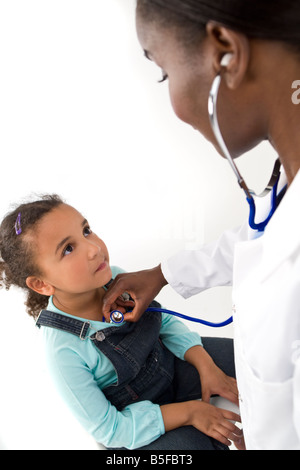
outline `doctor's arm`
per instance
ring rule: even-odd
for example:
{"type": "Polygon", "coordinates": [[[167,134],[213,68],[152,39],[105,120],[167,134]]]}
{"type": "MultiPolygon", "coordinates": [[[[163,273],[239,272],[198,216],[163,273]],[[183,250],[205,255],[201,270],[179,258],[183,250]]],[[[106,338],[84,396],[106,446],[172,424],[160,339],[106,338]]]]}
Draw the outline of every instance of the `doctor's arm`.
{"type": "Polygon", "coordinates": [[[248,239],[248,223],[234,230],[225,231],[218,240],[205,245],[197,250],[187,251],[189,250],[182,251],[170,258],[162,264],[161,268],[164,276],[173,289],[185,299],[198,294],[208,289],[215,287],[232,285],[233,269],[235,247],[237,243],[248,239]]]}
{"type": "Polygon", "coordinates": [[[104,298],[103,305],[103,314],[107,320],[116,301],[121,306],[134,307],[132,312],[125,315],[125,321],[138,321],[151,302],[165,285],[170,284],[173,289],[185,298],[192,296],[212,287],[231,285],[232,281],[233,260],[235,244],[239,241],[247,239],[248,233],[248,226],[246,223],[242,228],[225,232],[216,242],[206,245],[195,251],[183,251],[174,256],[164,263],[152,269],[132,273],[120,274],[114,280],[104,298]],[[122,301],[119,296],[128,291],[135,303],[122,301]]]}

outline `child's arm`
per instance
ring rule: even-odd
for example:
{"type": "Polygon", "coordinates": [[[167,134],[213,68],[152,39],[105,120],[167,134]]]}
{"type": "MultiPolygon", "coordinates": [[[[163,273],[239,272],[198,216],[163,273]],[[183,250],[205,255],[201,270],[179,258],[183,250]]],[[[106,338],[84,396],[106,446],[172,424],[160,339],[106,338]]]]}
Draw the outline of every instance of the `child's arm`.
{"type": "Polygon", "coordinates": [[[175,356],[192,364],[198,371],[200,376],[202,391],[202,397],[203,401],[208,402],[212,394],[216,394],[228,399],[233,403],[238,404],[238,393],[235,379],[224,374],[215,364],[212,359],[202,346],[201,338],[198,333],[189,330],[187,326],[181,321],[170,315],[162,314],[162,325],[160,333],[160,337],[165,345],[175,356]]]}
{"type": "MultiPolygon", "coordinates": [[[[149,444],[164,434],[164,425],[159,405],[154,404],[149,401],[144,401],[132,404],[119,411],[108,401],[95,378],[93,370],[99,360],[98,353],[83,359],[78,353],[67,347],[62,346],[53,354],[51,349],[47,355],[47,360],[53,380],[62,398],[66,403],[73,414],[89,434],[98,442],[102,443],[105,447],[114,448],[124,447],[130,449],[138,448],[149,444]]],[[[77,338],[74,337],[75,348],[77,338]]]]}
{"type": "Polygon", "coordinates": [[[161,337],[165,345],[178,357],[185,360],[190,363],[197,369],[200,376],[202,392],[202,401],[191,401],[161,406],[161,410],[166,432],[182,426],[191,425],[208,435],[218,440],[226,445],[230,445],[230,440],[238,443],[241,439],[242,435],[242,431],[229,420],[240,422],[240,416],[229,411],[216,408],[208,403],[211,395],[216,394],[220,395],[238,404],[238,393],[235,379],[227,376],[215,364],[210,356],[203,347],[200,336],[196,333],[189,330],[185,324],[173,317],[163,315],[161,333],[161,337]]]}
{"type": "Polygon", "coordinates": [[[219,441],[228,446],[231,445],[231,441],[240,441],[242,436],[242,431],[230,421],[235,421],[240,422],[240,416],[230,411],[220,409],[202,401],[188,401],[188,402],[165,405],[161,406],[161,410],[164,422],[166,432],[178,428],[178,427],[190,425],[209,436],[219,441]]]}
{"type": "Polygon", "coordinates": [[[184,357],[186,361],[193,365],[198,370],[200,377],[202,392],[202,401],[209,403],[211,395],[219,395],[238,405],[238,393],[236,381],[234,378],[228,376],[219,368],[215,364],[212,359],[202,346],[194,346],[187,350],[184,357]]]}

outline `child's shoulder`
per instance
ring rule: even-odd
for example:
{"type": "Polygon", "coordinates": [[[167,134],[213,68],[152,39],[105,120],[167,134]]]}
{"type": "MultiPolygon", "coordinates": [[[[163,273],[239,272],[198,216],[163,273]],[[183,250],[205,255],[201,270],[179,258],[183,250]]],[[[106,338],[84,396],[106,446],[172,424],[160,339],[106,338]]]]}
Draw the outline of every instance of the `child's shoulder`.
{"type": "Polygon", "coordinates": [[[113,280],[118,274],[120,274],[127,272],[123,269],[117,266],[111,266],[112,276],[113,280]]]}
{"type": "Polygon", "coordinates": [[[53,328],[43,327],[43,345],[45,357],[48,364],[53,369],[61,370],[70,367],[83,367],[90,364],[94,364],[98,357],[96,349],[93,346],[91,341],[82,341],[76,336],[64,331],[53,328]]]}

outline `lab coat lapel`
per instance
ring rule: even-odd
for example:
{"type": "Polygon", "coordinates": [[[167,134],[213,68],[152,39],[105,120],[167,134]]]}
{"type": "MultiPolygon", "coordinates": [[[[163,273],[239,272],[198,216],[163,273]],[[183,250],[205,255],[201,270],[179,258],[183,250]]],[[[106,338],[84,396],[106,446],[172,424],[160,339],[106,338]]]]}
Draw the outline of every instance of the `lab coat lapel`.
{"type": "Polygon", "coordinates": [[[266,278],[294,253],[300,249],[300,213],[299,209],[300,195],[300,170],[296,176],[277,210],[269,223],[261,240],[263,246],[261,270],[262,278],[266,278]]]}

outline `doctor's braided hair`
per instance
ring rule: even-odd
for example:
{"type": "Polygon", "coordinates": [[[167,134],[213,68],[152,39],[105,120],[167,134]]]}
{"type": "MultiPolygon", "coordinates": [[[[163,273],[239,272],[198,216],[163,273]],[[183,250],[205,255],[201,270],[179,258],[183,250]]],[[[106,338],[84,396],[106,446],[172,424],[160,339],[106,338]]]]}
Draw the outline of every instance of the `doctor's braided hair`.
{"type": "Polygon", "coordinates": [[[44,195],[38,200],[32,202],[24,203],[17,207],[5,216],[0,227],[0,287],[5,287],[8,291],[12,285],[21,288],[28,294],[25,302],[27,313],[36,319],[41,309],[46,308],[48,301],[48,296],[44,296],[37,293],[28,288],[26,284],[27,277],[34,275],[38,276],[42,274],[36,262],[34,246],[34,239],[25,236],[35,228],[42,217],[64,202],[58,195],[44,195]]]}
{"type": "Polygon", "coordinates": [[[281,41],[293,47],[294,51],[300,54],[300,0],[137,0],[137,12],[144,20],[157,22],[165,27],[179,27],[180,39],[189,46],[204,38],[206,34],[206,24],[210,21],[215,21],[231,29],[242,33],[251,38],[281,41]]]}

